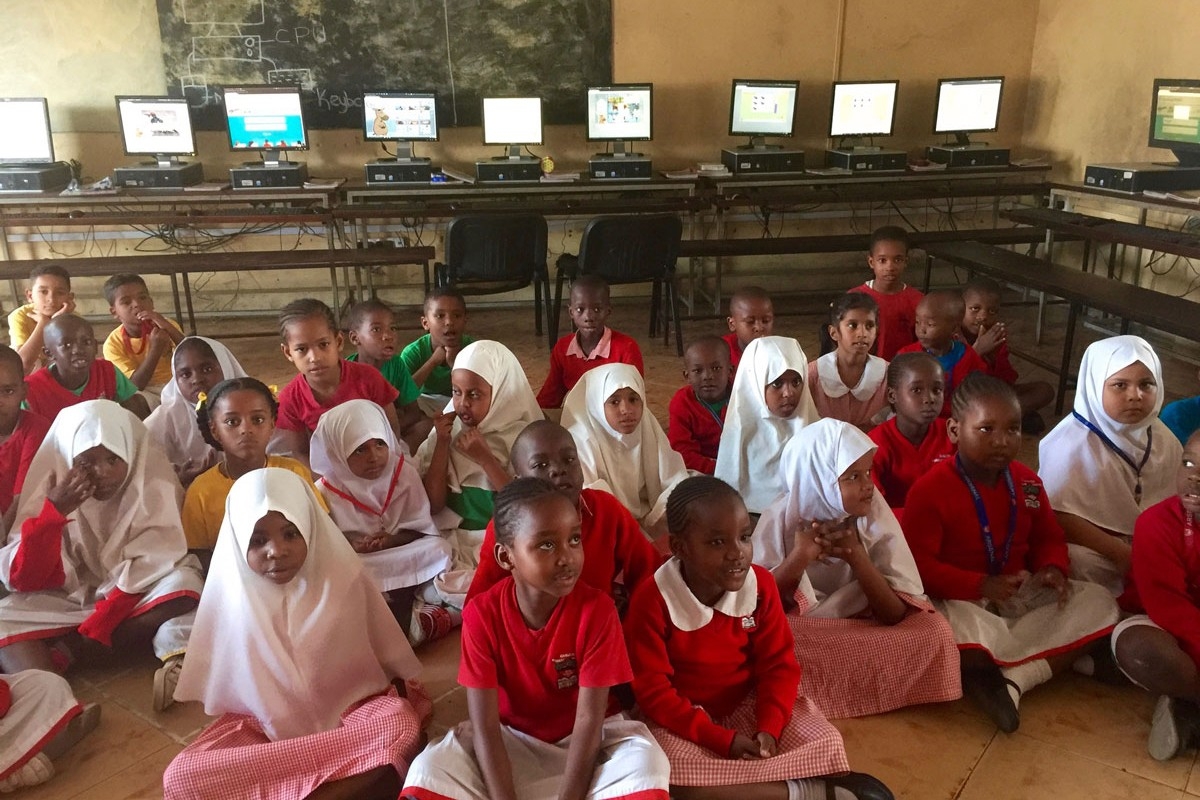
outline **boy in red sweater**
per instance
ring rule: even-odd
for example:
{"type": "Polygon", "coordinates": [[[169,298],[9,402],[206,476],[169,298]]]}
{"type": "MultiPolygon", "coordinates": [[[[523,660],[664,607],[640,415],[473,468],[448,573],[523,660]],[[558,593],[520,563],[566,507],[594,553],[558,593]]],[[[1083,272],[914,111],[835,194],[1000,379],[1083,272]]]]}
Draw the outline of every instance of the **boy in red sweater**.
{"type": "Polygon", "coordinates": [[[731,390],[732,370],[729,359],[729,350],[720,337],[708,336],[694,341],[685,352],[683,375],[688,384],[678,390],[670,401],[668,439],[673,449],[680,453],[688,469],[711,475],[715,471],[716,458],[731,390]]]}
{"type": "Polygon", "coordinates": [[[773,335],[774,313],[772,300],[766,290],[756,286],[740,287],[730,298],[727,324],[731,333],[723,337],[729,347],[731,368],[735,373],[742,354],[748,344],[755,339],[773,335]]]}
{"type": "Polygon", "coordinates": [[[948,290],[934,291],[920,300],[917,307],[915,328],[917,341],[900,349],[899,353],[924,352],[934,357],[942,367],[945,384],[942,417],[949,417],[954,389],[970,374],[977,371],[988,372],[987,363],[970,347],[956,337],[963,317],[965,305],[960,293],[948,290]]]}
{"type": "Polygon", "coordinates": [[[561,337],[552,350],[550,369],[543,385],[536,398],[540,408],[560,408],[566,395],[586,372],[598,366],[611,363],[628,363],[644,374],[643,359],[636,341],[631,337],[607,327],[606,323],[612,311],[609,286],[601,277],[586,274],[580,276],[572,283],[568,310],[576,329],[574,333],[561,337]]]}
{"type": "Polygon", "coordinates": [[[50,423],[46,418],[21,408],[27,393],[23,363],[19,354],[8,346],[0,345],[0,516],[7,512],[15,496],[20,493],[29,464],[49,429],[50,423]]]}
{"type": "Polygon", "coordinates": [[[904,283],[902,279],[908,263],[909,240],[908,233],[898,226],[884,226],[872,232],[868,264],[875,278],[848,291],[869,294],[878,304],[878,333],[873,353],[889,362],[901,348],[915,341],[914,329],[917,305],[923,296],[920,291],[904,283]]]}

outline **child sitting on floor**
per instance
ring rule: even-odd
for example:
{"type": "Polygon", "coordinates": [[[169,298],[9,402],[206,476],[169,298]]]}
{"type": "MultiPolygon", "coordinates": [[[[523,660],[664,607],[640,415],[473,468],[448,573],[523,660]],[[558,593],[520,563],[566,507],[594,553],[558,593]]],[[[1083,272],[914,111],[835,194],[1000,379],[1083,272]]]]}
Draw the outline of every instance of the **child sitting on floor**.
{"type": "Polygon", "coordinates": [[[451,373],[460,352],[475,340],[464,333],[467,320],[466,302],[462,293],[453,287],[440,287],[432,290],[425,297],[421,319],[422,328],[428,333],[409,344],[401,352],[401,358],[422,394],[418,402],[423,413],[430,417],[438,418],[451,398],[451,373]]]}
{"type": "Polygon", "coordinates": [[[1186,442],[1196,430],[1200,430],[1200,395],[1181,399],[1165,405],[1160,413],[1160,419],[1181,443],[1186,442]]]}
{"type": "Polygon", "coordinates": [[[455,621],[443,607],[418,601],[431,587],[433,578],[451,567],[451,548],[440,535],[430,515],[429,502],[417,468],[400,447],[381,409],[369,401],[352,399],[323,415],[313,436],[311,456],[314,469],[322,476],[316,485],[333,518],[385,596],[395,616],[414,644],[432,640],[437,633],[447,634],[455,621]]]}
{"type": "Polygon", "coordinates": [[[398,327],[393,309],[381,300],[373,299],[354,304],[345,314],[343,325],[350,343],[357,351],[346,358],[377,369],[399,394],[395,402],[400,439],[411,452],[426,438],[432,426],[431,419],[421,412],[417,402],[421,393],[397,349],[398,327]]]}
{"type": "Polygon", "coordinates": [[[764,512],[754,531],[754,562],[772,572],[786,609],[804,679],[805,693],[826,716],[833,719],[878,714],[908,705],[953,700],[961,696],[957,650],[951,629],[926,600],[916,565],[896,518],[872,483],[873,442],[857,428],[839,420],[821,419],[804,428],[784,447],[779,470],[787,492],[764,512]]]}
{"type": "Polygon", "coordinates": [[[610,689],[633,678],[616,610],[607,594],[580,581],[584,558],[579,513],[569,499],[544,480],[520,477],[501,490],[496,498],[494,559],[512,575],[474,598],[464,612],[459,682],[465,687],[470,718],[428,748],[413,764],[400,797],[418,800],[621,800],[667,800],[668,763],[643,724],[621,716],[610,689]]]}
{"type": "Polygon", "coordinates": [[[576,443],[583,470],[585,486],[611,492],[633,515],[653,541],[665,532],[664,512],[670,489],[688,474],[682,458],[671,446],[656,418],[645,410],[645,385],[641,374],[629,364],[609,364],[588,372],[568,395],[564,404],[562,423],[576,443]]]}
{"type": "Polygon", "coordinates": [[[625,363],[631,365],[644,374],[643,359],[637,343],[632,337],[609,328],[606,324],[612,310],[609,285],[600,276],[584,274],[578,277],[572,283],[568,310],[576,331],[560,338],[551,351],[549,372],[537,397],[539,406],[545,409],[560,408],[565,397],[585,372],[598,366],[611,363],[625,363]]]}
{"type": "Polygon", "coordinates": [[[668,440],[673,448],[680,453],[687,468],[700,473],[711,475],[715,469],[718,451],[731,391],[732,371],[727,344],[715,335],[695,340],[685,351],[683,376],[688,383],[676,392],[669,404],[668,440]]]}
{"type": "Polygon", "coordinates": [[[956,388],[972,372],[988,372],[988,365],[976,351],[957,338],[965,308],[961,293],[948,290],[939,290],[926,295],[917,306],[916,317],[916,342],[900,349],[898,353],[924,352],[937,359],[943,370],[944,383],[942,417],[949,417],[953,394],[956,388]]]}
{"type": "Polygon", "coordinates": [[[783,491],[778,468],[780,454],[785,443],[805,426],[818,418],[805,381],[808,371],[808,361],[798,342],[791,338],[770,336],[753,341],[747,348],[743,365],[736,374],[717,459],[714,475],[737,489],[752,514],[761,514],[783,491]]]}
{"type": "Polygon", "coordinates": [[[48,362],[47,368],[35,371],[27,379],[26,407],[51,421],[65,408],[88,400],[105,399],[115,401],[142,419],[149,416],[150,410],[147,402],[123,373],[107,360],[97,357],[97,344],[92,327],[86,320],[72,314],[53,317],[44,327],[44,353],[48,362]]]}
{"type": "Polygon", "coordinates": [[[867,435],[877,447],[873,463],[873,477],[887,503],[898,515],[905,505],[907,494],[913,483],[939,462],[953,457],[957,449],[946,433],[946,421],[940,417],[943,401],[943,371],[937,360],[926,353],[909,353],[899,355],[890,363],[887,371],[888,401],[895,412],[893,417],[870,431],[867,435]]]}
{"type": "Polygon", "coordinates": [[[820,416],[838,419],[868,430],[877,424],[886,408],[886,373],[888,362],[870,354],[876,338],[878,307],[869,295],[850,291],[832,304],[828,333],[836,348],[809,364],[807,376],[808,386],[816,409],[820,416]]]}
{"type": "Polygon", "coordinates": [[[29,373],[44,362],[44,327],[55,317],[74,313],[75,301],[68,272],[58,264],[41,264],[31,271],[26,296],[29,302],[14,309],[8,316],[9,334],[9,344],[21,357],[25,372],[29,373]]]}
{"type": "Polygon", "coordinates": [[[891,799],[892,795],[882,783],[867,775],[850,772],[841,735],[799,691],[801,673],[779,595],[770,572],[751,563],[753,526],[738,493],[717,478],[700,476],[685,480],[672,491],[667,512],[672,558],[635,591],[624,627],[634,671],[633,688],[640,709],[670,761],[671,793],[675,798],[712,800],[754,797],[891,799]]]}
{"type": "Polygon", "coordinates": [[[903,228],[888,225],[878,228],[872,234],[867,262],[873,274],[873,279],[849,291],[869,295],[878,305],[878,331],[874,353],[889,363],[901,349],[915,341],[916,308],[923,296],[921,292],[903,282],[903,276],[908,264],[909,246],[909,235],[903,228]]]}
{"type": "Polygon", "coordinates": [[[222,715],[176,756],[162,777],[166,800],[205,799],[216,797],[394,798],[403,777],[422,740],[420,712],[409,699],[405,680],[416,676],[421,666],[359,559],[318,502],[308,482],[286,470],[266,468],[241,477],[229,492],[225,517],[192,635],[195,652],[182,669],[176,699],[202,701],[207,715],[222,715]]]}
{"type": "Polygon", "coordinates": [[[902,524],[926,590],[938,610],[948,619],[959,646],[964,690],[1006,734],[1019,727],[1018,703],[1023,694],[1079,660],[1080,671],[1087,671],[1088,649],[1097,644],[1103,647],[1119,613],[1114,600],[1106,590],[1094,584],[1068,580],[1069,564],[1066,542],[1040,480],[1029,468],[1014,460],[1021,445],[1020,407],[1011,386],[984,373],[968,377],[956,392],[947,432],[958,447],[956,459],[940,462],[910,488],[902,524]]]}
{"type": "Polygon", "coordinates": [[[42,670],[28,670],[10,675],[0,675],[0,795],[42,784],[55,776],[54,762],[99,725],[101,707],[96,704],[81,705],[73,695],[70,685],[61,676],[42,670]]]}
{"type": "Polygon", "coordinates": [[[774,312],[772,300],[766,290],[756,286],[739,287],[730,298],[727,324],[731,332],[723,337],[729,348],[731,368],[735,373],[746,348],[754,339],[773,335],[774,319],[774,312]]]}
{"type": "Polygon", "coordinates": [[[172,379],[163,387],[160,404],[145,422],[151,436],[164,450],[185,490],[197,476],[218,462],[219,452],[207,443],[196,421],[196,407],[202,394],[207,395],[220,381],[247,376],[245,371],[229,349],[217,341],[197,336],[183,338],[176,348],[171,359],[172,379]]]}
{"type": "Polygon", "coordinates": [[[123,273],[112,276],[104,283],[103,291],[110,308],[110,312],[121,324],[107,336],[103,346],[103,357],[115,364],[146,397],[152,408],[157,407],[161,389],[171,381],[171,359],[174,348],[184,337],[179,325],[154,310],[154,303],[143,278],[137,274],[123,273]]]}
{"type": "MultiPolygon", "coordinates": [[[[24,370],[19,354],[8,346],[0,345],[0,517],[8,523],[7,513],[15,497],[19,494],[30,463],[50,426],[50,421],[39,414],[20,408],[27,394],[24,370]]],[[[5,532],[9,525],[1,523],[5,532]]]]}

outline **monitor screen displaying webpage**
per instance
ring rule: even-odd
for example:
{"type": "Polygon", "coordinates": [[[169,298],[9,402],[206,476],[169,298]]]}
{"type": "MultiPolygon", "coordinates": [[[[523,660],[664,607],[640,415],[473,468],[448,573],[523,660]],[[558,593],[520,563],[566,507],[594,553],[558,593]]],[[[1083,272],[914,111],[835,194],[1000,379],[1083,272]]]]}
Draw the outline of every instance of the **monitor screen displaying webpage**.
{"type": "Polygon", "coordinates": [[[947,79],[939,80],[935,118],[934,133],[983,132],[997,129],[1003,81],[1002,77],[985,78],[947,79]]]}
{"type": "Polygon", "coordinates": [[[653,88],[647,84],[635,84],[601,87],[592,87],[587,90],[588,128],[588,139],[593,141],[612,140],[650,140],[652,136],[651,97],[653,88]]]}
{"type": "Polygon", "coordinates": [[[364,135],[367,140],[376,141],[436,141],[439,137],[436,107],[437,95],[433,92],[366,92],[363,98],[364,120],[364,135]]]}
{"type": "Polygon", "coordinates": [[[307,145],[299,87],[248,86],[244,87],[224,87],[224,99],[231,149],[236,150],[254,149],[265,150],[305,150],[307,145]]]}
{"type": "Polygon", "coordinates": [[[542,101],[540,97],[509,98],[483,98],[483,132],[484,144],[495,145],[525,145],[542,143],[542,101]]]}
{"type": "Polygon", "coordinates": [[[830,137],[870,136],[874,135],[887,136],[892,135],[898,85],[898,81],[876,81],[872,82],[838,82],[833,85],[833,90],[830,137]]]}
{"type": "Polygon", "coordinates": [[[798,83],[787,81],[764,81],[734,80],[731,104],[730,135],[767,136],[790,137],[793,133],[798,83]]]}
{"type": "Polygon", "coordinates": [[[1160,147],[1172,147],[1180,144],[1200,146],[1200,80],[1155,80],[1150,145],[1160,147]]]}
{"type": "Polygon", "coordinates": [[[188,102],[185,98],[149,97],[117,97],[116,101],[126,155],[191,155],[196,152],[188,102]]]}
{"type": "Polygon", "coordinates": [[[0,163],[51,163],[55,160],[48,114],[48,106],[45,98],[0,98],[0,163]]]}

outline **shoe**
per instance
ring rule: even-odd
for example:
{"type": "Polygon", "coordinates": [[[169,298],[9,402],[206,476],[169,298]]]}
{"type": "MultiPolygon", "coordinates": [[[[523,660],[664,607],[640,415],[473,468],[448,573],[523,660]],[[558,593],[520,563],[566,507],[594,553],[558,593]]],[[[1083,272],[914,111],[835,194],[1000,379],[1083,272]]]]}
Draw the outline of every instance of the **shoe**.
{"type": "Polygon", "coordinates": [[[55,770],[52,762],[44,753],[37,753],[19,769],[0,782],[0,793],[10,793],[18,789],[35,786],[46,782],[54,776],[55,770]]]}
{"type": "Polygon", "coordinates": [[[894,800],[894,796],[888,788],[880,781],[869,774],[852,772],[840,776],[823,778],[825,784],[827,800],[836,800],[836,789],[841,788],[853,793],[858,800],[894,800]]]}
{"type": "Polygon", "coordinates": [[[1043,418],[1037,412],[1031,412],[1022,417],[1021,422],[1021,430],[1022,434],[1037,436],[1046,431],[1046,424],[1043,418]]]}
{"type": "Polygon", "coordinates": [[[1168,761],[1174,758],[1184,749],[1189,746],[1200,726],[1200,709],[1189,701],[1164,695],[1160,697],[1155,707],[1147,743],[1148,753],[1157,761],[1168,761]]]}
{"type": "Polygon", "coordinates": [[[454,617],[448,609],[437,605],[425,604],[418,610],[416,614],[421,633],[421,644],[427,644],[445,637],[456,627],[454,617]]]}
{"type": "Polygon", "coordinates": [[[1020,722],[1019,712],[1008,690],[1010,682],[1004,678],[998,667],[993,666],[963,671],[962,682],[964,694],[983,710],[992,721],[1005,733],[1013,733],[1018,729],[1020,722]]]}
{"type": "Polygon", "coordinates": [[[1102,646],[1092,649],[1093,669],[1092,678],[1104,684],[1112,686],[1128,686],[1132,683],[1126,674],[1121,670],[1114,657],[1111,649],[1106,640],[1102,646]]]}
{"type": "Polygon", "coordinates": [[[183,657],[175,657],[167,660],[154,674],[153,695],[153,707],[156,712],[163,712],[175,703],[174,692],[178,683],[183,664],[183,657]]]}

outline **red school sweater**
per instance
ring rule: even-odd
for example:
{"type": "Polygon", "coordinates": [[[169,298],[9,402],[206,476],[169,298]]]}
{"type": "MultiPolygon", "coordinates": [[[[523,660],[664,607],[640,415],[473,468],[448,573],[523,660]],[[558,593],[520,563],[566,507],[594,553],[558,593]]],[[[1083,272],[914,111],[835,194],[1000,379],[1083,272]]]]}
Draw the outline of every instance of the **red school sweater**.
{"type": "Polygon", "coordinates": [[[944,419],[939,418],[933,421],[919,446],[914,446],[898,429],[896,418],[892,417],[866,434],[877,446],[873,461],[873,476],[889,506],[894,509],[904,508],[909,490],[913,484],[936,464],[953,457],[957,450],[956,446],[949,440],[944,419]]]}
{"type": "MultiPolygon", "coordinates": [[[[1196,663],[1200,664],[1200,542],[1196,542],[1196,534],[1187,535],[1184,510],[1179,497],[1174,495],[1148,508],[1138,516],[1134,531],[1131,569],[1126,592],[1121,599],[1122,606],[1134,611],[1140,605],[1152,620],[1177,638],[1182,648],[1196,663]]],[[[1200,528],[1194,521],[1193,528],[1200,528]]]]}
{"type": "Polygon", "coordinates": [[[848,291],[866,294],[876,301],[879,309],[878,315],[877,336],[874,349],[874,354],[890,362],[902,348],[916,341],[915,330],[916,307],[924,296],[919,290],[907,285],[899,292],[891,294],[882,294],[865,283],[848,291]]]}
{"type": "Polygon", "coordinates": [[[669,414],[668,439],[673,449],[681,454],[687,468],[709,475],[714,473],[718,449],[728,406],[728,397],[718,412],[714,412],[697,398],[693,388],[688,384],[676,391],[669,404],[669,414]]]}
{"type": "MultiPolygon", "coordinates": [[[[934,356],[942,364],[945,375],[944,405],[940,416],[947,419],[950,415],[953,391],[971,372],[979,371],[988,372],[988,365],[978,353],[971,347],[960,341],[955,340],[955,344],[962,346],[962,351],[952,366],[947,372],[944,360],[954,352],[941,356],[934,356]]],[[[899,354],[914,352],[927,352],[920,342],[915,342],[900,349],[899,354]]]]}
{"type": "Polygon", "coordinates": [[[551,353],[549,373],[537,395],[537,401],[540,408],[560,408],[566,395],[578,382],[587,371],[606,364],[623,363],[632,365],[644,376],[643,358],[636,340],[629,336],[609,328],[610,336],[608,355],[587,359],[567,353],[576,334],[572,333],[562,337],[557,341],[551,353]]]}

